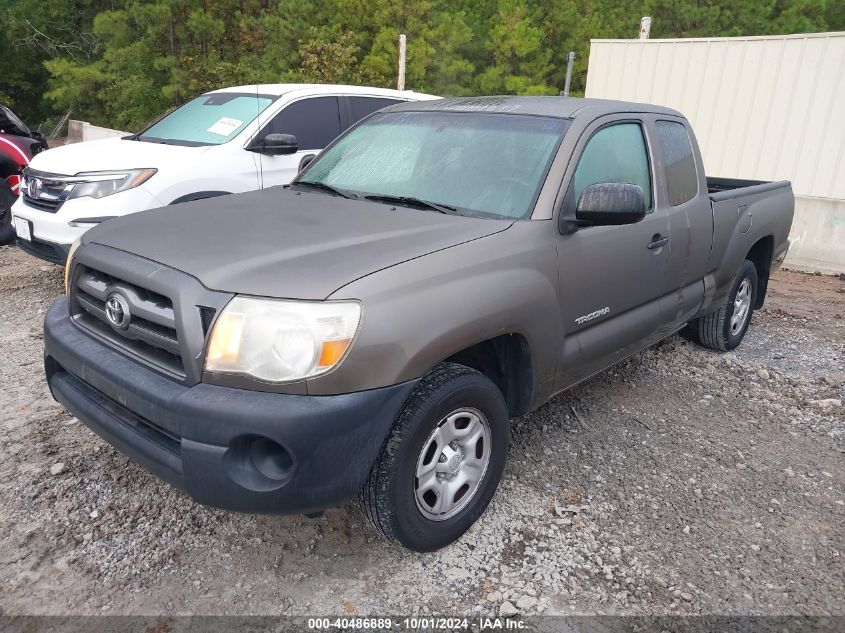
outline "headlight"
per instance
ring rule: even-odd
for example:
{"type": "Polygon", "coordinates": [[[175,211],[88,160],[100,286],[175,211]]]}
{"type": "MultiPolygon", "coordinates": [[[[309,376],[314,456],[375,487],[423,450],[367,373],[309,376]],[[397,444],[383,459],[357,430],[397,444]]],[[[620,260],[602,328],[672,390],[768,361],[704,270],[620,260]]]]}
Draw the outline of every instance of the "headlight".
{"type": "Polygon", "coordinates": [[[205,371],[247,375],[264,381],[277,383],[301,380],[328,372],[343,360],[355,337],[361,318],[361,304],[354,301],[307,302],[236,297],[224,309],[215,322],[208,345],[205,364],[205,371]]]}
{"type": "Polygon", "coordinates": [[[158,170],[150,168],[148,169],[140,169],[104,172],[86,172],[77,174],[73,177],[65,179],[70,183],[74,183],[69,193],[68,199],[86,197],[100,198],[137,187],[145,182],[155,174],[158,170]]]}
{"type": "Polygon", "coordinates": [[[69,250],[67,259],[65,264],[64,275],[64,282],[65,294],[68,294],[69,282],[69,273],[71,268],[72,260],[76,250],[80,246],[81,242],[81,236],[78,236],[73,242],[69,250]]]}

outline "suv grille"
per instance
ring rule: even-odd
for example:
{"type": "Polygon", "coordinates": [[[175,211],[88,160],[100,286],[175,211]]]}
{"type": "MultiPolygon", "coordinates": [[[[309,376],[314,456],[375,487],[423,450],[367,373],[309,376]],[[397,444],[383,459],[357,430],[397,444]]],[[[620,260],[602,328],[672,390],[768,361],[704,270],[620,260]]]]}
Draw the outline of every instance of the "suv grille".
{"type": "Polygon", "coordinates": [[[118,348],[150,364],[179,379],[186,378],[181,355],[173,303],[169,298],[91,268],[80,266],[74,288],[75,299],[81,311],[74,318],[79,325],[118,348]]]}
{"type": "Polygon", "coordinates": [[[50,200],[38,198],[38,199],[30,197],[25,191],[23,195],[24,202],[29,206],[45,211],[55,213],[61,205],[62,202],[58,199],[50,200]]]}
{"type": "Polygon", "coordinates": [[[55,213],[69,196],[71,185],[65,180],[70,177],[45,173],[30,169],[26,169],[24,173],[25,178],[21,184],[22,196],[25,204],[43,211],[55,213]]]}

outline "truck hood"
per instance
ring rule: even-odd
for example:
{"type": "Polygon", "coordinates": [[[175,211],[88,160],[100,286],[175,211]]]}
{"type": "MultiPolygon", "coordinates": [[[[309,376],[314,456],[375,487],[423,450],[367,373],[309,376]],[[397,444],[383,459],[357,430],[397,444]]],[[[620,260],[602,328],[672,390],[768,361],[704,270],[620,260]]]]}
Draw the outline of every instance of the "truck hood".
{"type": "Polygon", "coordinates": [[[194,276],[209,289],[267,297],[320,300],[354,280],[396,264],[505,230],[512,221],[461,217],[367,201],[350,200],[322,193],[287,190],[277,186],[266,190],[195,201],[112,219],[86,232],[83,240],[133,253],[194,276]]]}
{"type": "Polygon", "coordinates": [[[160,168],[174,164],[183,164],[207,150],[208,146],[190,147],[110,138],[101,140],[81,142],[50,149],[35,156],[30,164],[33,169],[55,174],[74,175],[85,172],[145,168],[160,168]]]}

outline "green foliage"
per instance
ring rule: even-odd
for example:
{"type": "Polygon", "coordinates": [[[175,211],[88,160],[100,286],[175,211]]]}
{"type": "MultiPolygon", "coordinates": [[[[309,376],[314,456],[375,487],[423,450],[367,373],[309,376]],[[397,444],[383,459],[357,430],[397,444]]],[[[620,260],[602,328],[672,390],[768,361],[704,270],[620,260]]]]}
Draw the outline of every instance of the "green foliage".
{"type": "Polygon", "coordinates": [[[306,82],[323,83],[354,83],[360,80],[360,74],[357,55],[360,50],[351,32],[337,34],[331,30],[314,27],[310,27],[307,33],[307,37],[299,42],[299,57],[300,61],[299,78],[306,82]]]}
{"type": "Polygon", "coordinates": [[[555,94],[563,87],[568,51],[576,51],[572,92],[584,90],[590,38],[635,38],[640,15],[652,15],[652,37],[727,36],[845,30],[845,3],[834,0],[426,0],[114,0],[3,0],[0,10],[0,99],[34,124],[71,110],[76,118],[133,131],[202,91],[229,85],[294,81],[368,84],[392,88],[396,81],[398,35],[404,32],[408,38],[406,85],[412,89],[446,96],[490,93],[555,94]]]}

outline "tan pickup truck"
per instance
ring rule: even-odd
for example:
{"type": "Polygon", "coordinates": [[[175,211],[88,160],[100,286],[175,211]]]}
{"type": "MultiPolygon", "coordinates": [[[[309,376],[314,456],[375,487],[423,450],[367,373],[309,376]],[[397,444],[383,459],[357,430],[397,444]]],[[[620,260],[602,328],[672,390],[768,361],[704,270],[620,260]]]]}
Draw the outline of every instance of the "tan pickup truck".
{"type": "Polygon", "coordinates": [[[509,418],[524,414],[558,393],[681,330],[717,351],[736,348],[765,297],[769,273],[786,255],[794,202],[790,184],[707,179],[689,122],[674,110],[640,104],[555,97],[478,97],[394,105],[361,121],[310,162],[289,187],[204,200],[107,221],[86,233],[71,252],[67,272],[68,295],[56,301],[45,318],[45,364],[53,396],[107,441],[200,503],[246,512],[313,514],[357,496],[376,531],[416,551],[434,550],[461,536],[489,505],[502,475],[509,447],[509,418]]]}

